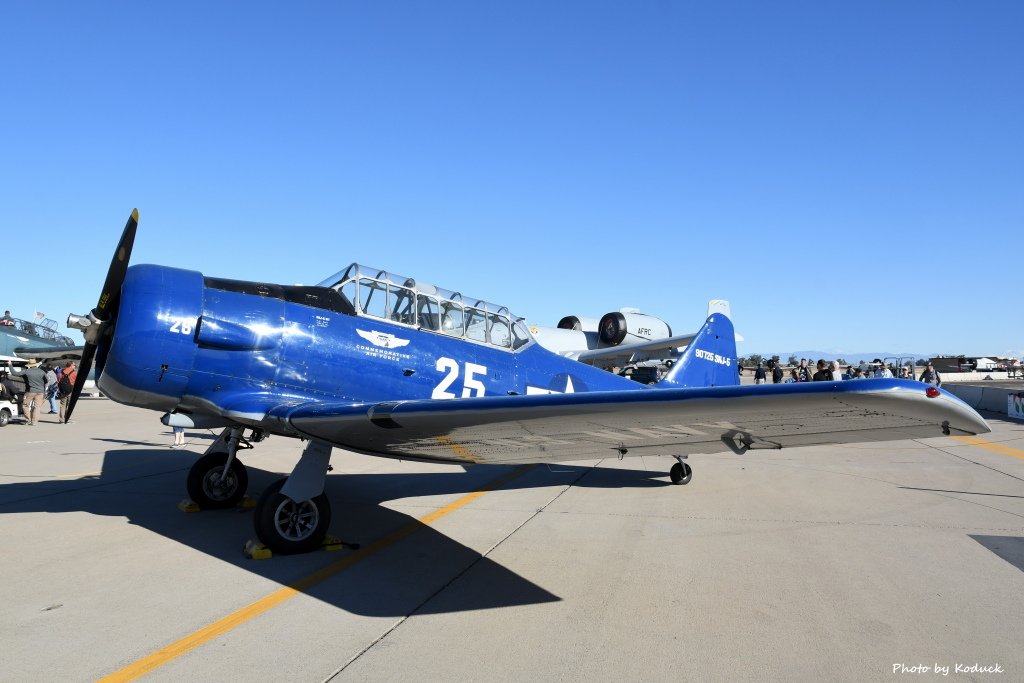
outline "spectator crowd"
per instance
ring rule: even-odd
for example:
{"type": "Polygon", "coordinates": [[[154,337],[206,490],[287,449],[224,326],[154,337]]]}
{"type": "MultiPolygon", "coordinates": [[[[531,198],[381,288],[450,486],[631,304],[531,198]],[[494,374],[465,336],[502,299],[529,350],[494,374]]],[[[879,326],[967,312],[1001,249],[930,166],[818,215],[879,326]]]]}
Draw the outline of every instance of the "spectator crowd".
{"type": "MultiPolygon", "coordinates": [[[[798,366],[791,368],[787,377],[782,365],[776,360],[758,361],[753,375],[755,384],[766,384],[770,375],[773,384],[822,381],[851,380],[873,378],[887,378],[916,379],[922,382],[936,386],[941,386],[941,377],[930,362],[917,378],[913,366],[898,366],[886,363],[878,358],[870,362],[862,361],[856,366],[852,364],[843,367],[836,360],[828,361],[820,358],[815,364],[813,359],[801,358],[798,366]]],[[[740,364],[740,374],[744,369],[740,364]]]]}

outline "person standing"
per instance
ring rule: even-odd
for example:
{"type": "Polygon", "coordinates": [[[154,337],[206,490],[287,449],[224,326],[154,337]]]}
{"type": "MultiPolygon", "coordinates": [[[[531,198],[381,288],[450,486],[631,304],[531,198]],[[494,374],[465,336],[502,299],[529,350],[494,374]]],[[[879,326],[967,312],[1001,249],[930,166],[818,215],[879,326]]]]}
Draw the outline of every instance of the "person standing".
{"type": "Polygon", "coordinates": [[[28,426],[34,426],[41,411],[47,384],[46,373],[41,369],[39,360],[32,360],[27,365],[23,374],[28,385],[23,400],[24,415],[28,426]]]}
{"type": "Polygon", "coordinates": [[[828,368],[824,359],[818,359],[816,366],[817,370],[812,377],[812,381],[829,381],[833,379],[831,371],[828,368]]]}
{"type": "Polygon", "coordinates": [[[754,374],[754,378],[755,384],[766,384],[766,372],[762,362],[758,362],[757,368],[755,370],[754,374]]]}
{"type": "Polygon", "coordinates": [[[174,437],[174,441],[170,448],[184,448],[185,444],[184,435],[184,427],[174,426],[173,425],[172,430],[174,437]]]}
{"type": "Polygon", "coordinates": [[[797,369],[798,381],[801,382],[807,382],[812,381],[813,377],[811,370],[807,364],[807,359],[801,357],[799,368],[797,369]]]}
{"type": "Polygon", "coordinates": [[[57,403],[58,377],[52,366],[46,364],[45,369],[46,381],[46,390],[45,395],[49,405],[50,409],[47,414],[57,414],[58,410],[57,403]]]}
{"type": "Polygon", "coordinates": [[[773,384],[777,384],[783,382],[784,373],[781,367],[780,363],[776,362],[772,370],[772,374],[773,384]]]}
{"type": "Polygon", "coordinates": [[[68,361],[63,371],[61,378],[61,383],[63,386],[60,391],[60,405],[58,422],[62,424],[69,424],[74,422],[67,419],[66,416],[69,402],[72,391],[65,391],[69,385],[72,389],[77,381],[77,370],[74,361],[68,361]]]}
{"type": "Polygon", "coordinates": [[[834,360],[829,363],[829,370],[832,376],[831,379],[836,380],[843,380],[843,374],[840,366],[837,361],[834,360]]]}
{"type": "Polygon", "coordinates": [[[939,373],[934,368],[933,364],[929,363],[926,368],[921,374],[919,380],[924,383],[933,385],[937,387],[941,387],[941,378],[939,373]]]}

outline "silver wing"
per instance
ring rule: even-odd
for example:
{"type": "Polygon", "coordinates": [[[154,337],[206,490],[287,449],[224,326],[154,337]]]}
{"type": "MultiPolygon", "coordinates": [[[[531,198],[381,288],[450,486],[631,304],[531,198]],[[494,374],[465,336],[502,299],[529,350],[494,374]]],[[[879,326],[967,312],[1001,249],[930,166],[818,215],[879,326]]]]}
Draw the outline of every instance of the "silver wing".
{"type": "Polygon", "coordinates": [[[282,408],[272,416],[288,424],[296,433],[350,450],[389,457],[480,463],[534,463],[628,455],[738,452],[819,444],[880,441],[989,432],[989,428],[977,412],[951,394],[938,390],[929,398],[926,385],[914,381],[884,379],[822,383],[579,393],[558,395],[485,397],[443,401],[419,400],[369,404],[310,404],[282,408]]]}
{"type": "Polygon", "coordinates": [[[604,361],[618,365],[624,365],[632,361],[666,358],[671,352],[678,348],[687,346],[698,333],[689,333],[681,335],[639,343],[594,349],[571,354],[573,358],[579,361],[592,364],[597,361],[604,361]]]}

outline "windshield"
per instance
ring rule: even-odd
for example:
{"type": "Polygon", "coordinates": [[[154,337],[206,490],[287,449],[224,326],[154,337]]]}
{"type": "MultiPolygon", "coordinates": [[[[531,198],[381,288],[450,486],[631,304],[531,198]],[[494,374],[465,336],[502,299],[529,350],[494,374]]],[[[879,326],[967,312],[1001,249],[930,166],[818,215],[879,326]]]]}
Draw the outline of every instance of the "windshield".
{"type": "Polygon", "coordinates": [[[321,282],[319,286],[335,289],[353,305],[359,315],[377,318],[441,334],[501,348],[516,350],[528,344],[532,338],[522,318],[512,315],[506,307],[479,300],[469,304],[460,293],[418,282],[413,279],[354,263],[344,270],[321,282]]]}

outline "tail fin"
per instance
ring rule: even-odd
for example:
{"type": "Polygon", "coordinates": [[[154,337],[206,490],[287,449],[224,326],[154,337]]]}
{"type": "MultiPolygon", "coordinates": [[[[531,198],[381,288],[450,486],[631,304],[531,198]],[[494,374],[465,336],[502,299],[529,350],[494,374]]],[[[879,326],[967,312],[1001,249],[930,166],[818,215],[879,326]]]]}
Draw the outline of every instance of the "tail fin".
{"type": "Polygon", "coordinates": [[[715,313],[721,313],[731,319],[731,309],[729,301],[725,300],[711,300],[708,304],[707,315],[710,316],[715,313]]]}
{"type": "Polygon", "coordinates": [[[668,388],[722,386],[733,386],[739,384],[737,361],[736,337],[732,322],[726,313],[720,310],[709,315],[704,325],[687,347],[679,359],[665,377],[655,386],[668,388]]]}

